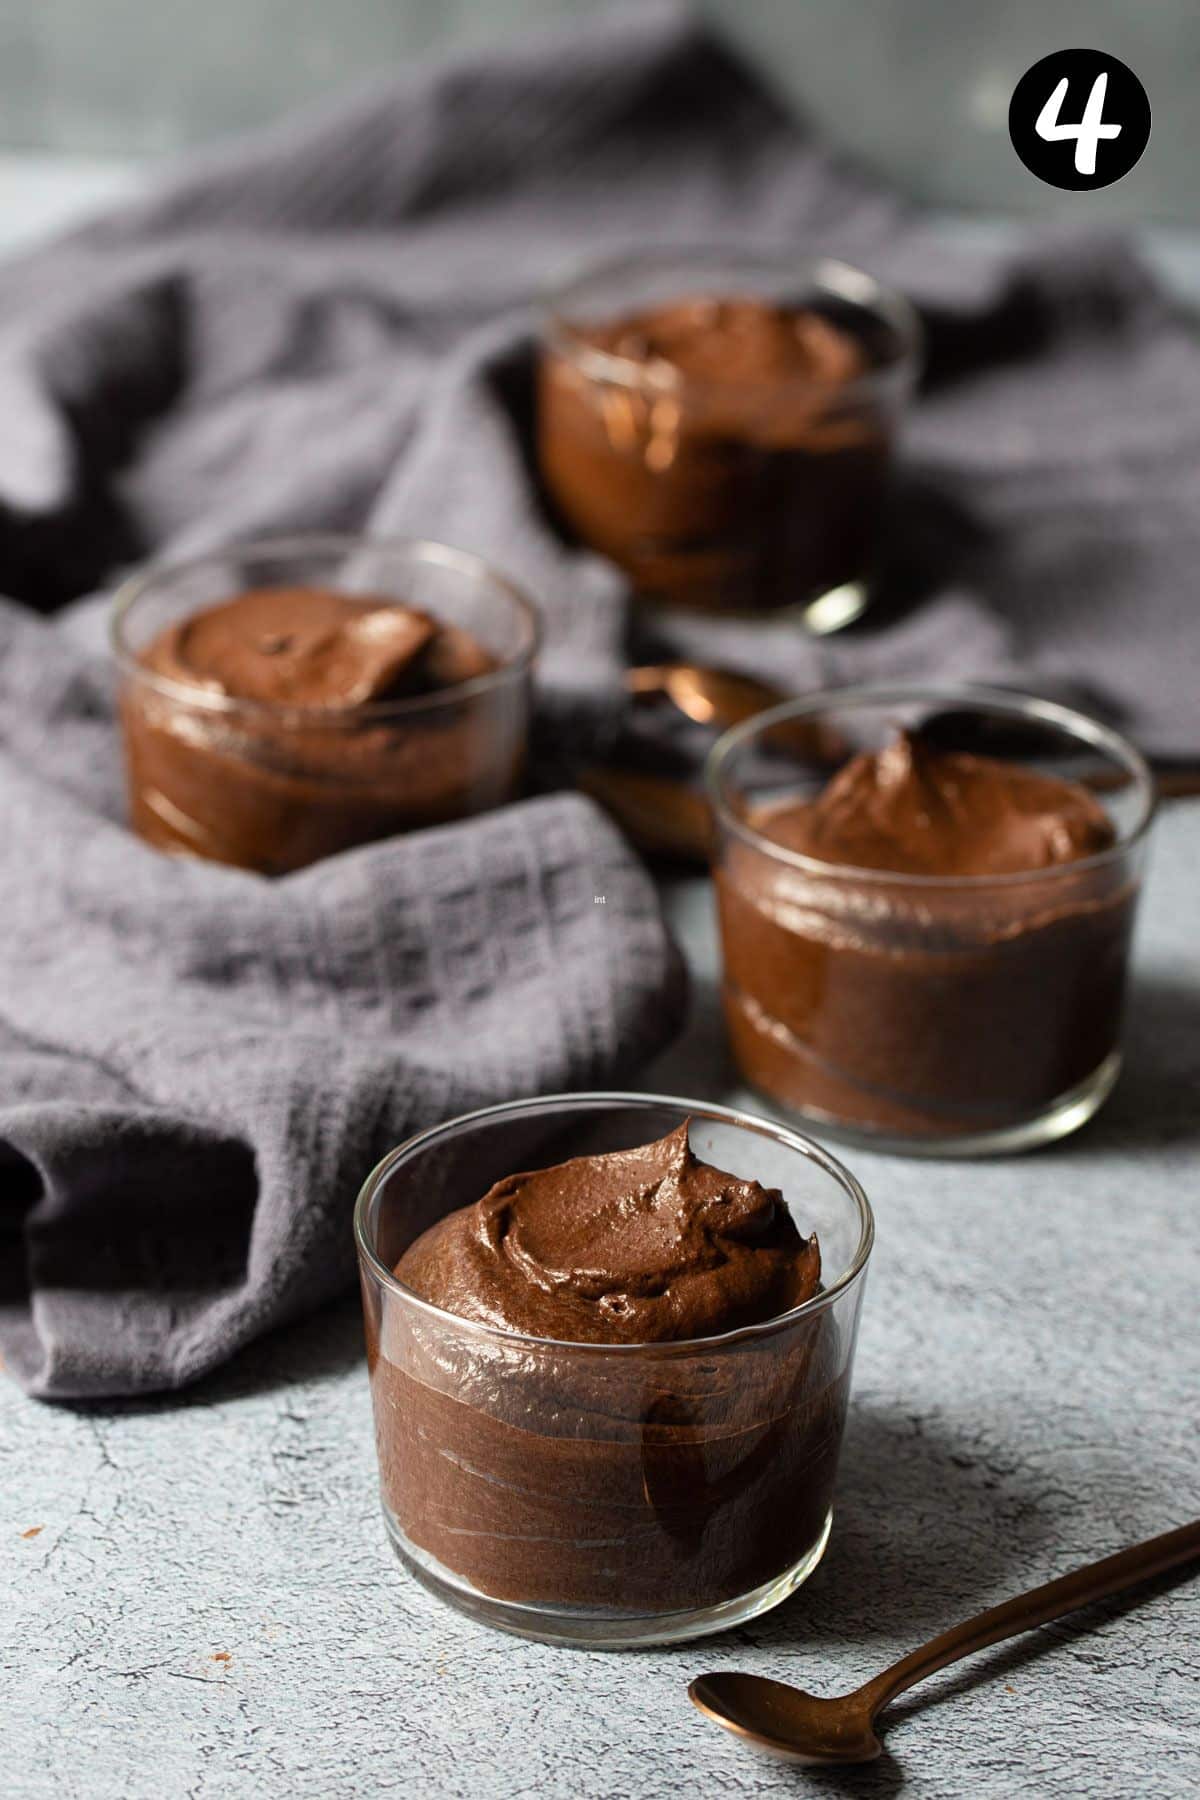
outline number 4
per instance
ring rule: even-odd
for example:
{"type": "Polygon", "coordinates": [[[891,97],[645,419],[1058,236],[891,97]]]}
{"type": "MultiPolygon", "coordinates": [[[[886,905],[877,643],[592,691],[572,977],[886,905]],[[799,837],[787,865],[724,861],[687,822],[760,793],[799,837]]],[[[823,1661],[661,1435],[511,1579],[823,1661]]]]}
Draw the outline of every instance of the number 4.
{"type": "Polygon", "coordinates": [[[1076,143],[1074,165],[1078,174],[1095,175],[1097,147],[1100,139],[1113,140],[1121,133],[1121,125],[1103,123],[1103,110],[1107,87],[1108,73],[1101,73],[1094,79],[1081,122],[1075,125],[1059,123],[1060,111],[1068,90],[1068,78],[1062,77],[1039,114],[1035,127],[1038,136],[1048,143],[1074,139],[1076,143]]]}

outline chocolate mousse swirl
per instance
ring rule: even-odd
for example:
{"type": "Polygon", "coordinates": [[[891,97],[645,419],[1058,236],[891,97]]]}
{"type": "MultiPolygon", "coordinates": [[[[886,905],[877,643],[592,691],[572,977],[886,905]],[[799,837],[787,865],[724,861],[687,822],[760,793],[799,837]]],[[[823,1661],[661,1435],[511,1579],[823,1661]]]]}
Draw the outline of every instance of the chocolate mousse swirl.
{"type": "Polygon", "coordinates": [[[461,629],[441,623],[424,611],[379,598],[357,597],[318,587],[273,587],[248,590],[193,615],[159,635],[142,658],[149,669],[176,682],[239,700],[297,709],[348,710],[457,685],[495,668],[495,661],[477,641],[461,629]]]}
{"type": "Polygon", "coordinates": [[[1073,862],[1109,849],[1116,840],[1112,823],[1101,804],[1082,786],[986,757],[936,750],[903,731],[879,753],[859,755],[846,765],[813,802],[762,813],[754,823],[772,841],[825,863],[897,874],[954,878],[1022,874],[1073,862]]]}
{"type": "Polygon", "coordinates": [[[819,1288],[820,1260],[816,1238],[802,1239],[778,1190],[730,1175],[699,1161],[690,1150],[687,1121],[666,1137],[645,1147],[571,1160],[551,1168],[504,1177],[474,1206],[450,1214],[416,1240],[395,1271],[416,1293],[460,1317],[546,1339],[584,1343],[660,1343],[714,1335],[778,1316],[812,1297],[819,1288]]]}

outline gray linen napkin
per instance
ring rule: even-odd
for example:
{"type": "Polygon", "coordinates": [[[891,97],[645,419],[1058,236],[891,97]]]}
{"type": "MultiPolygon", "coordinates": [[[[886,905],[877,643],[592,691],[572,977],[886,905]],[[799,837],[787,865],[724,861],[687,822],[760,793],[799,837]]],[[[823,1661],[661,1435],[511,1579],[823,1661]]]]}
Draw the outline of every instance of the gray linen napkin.
{"type": "Polygon", "coordinates": [[[16,1376],[39,1395],[107,1394],[180,1384],[349,1277],[348,1204],[372,1157],[405,1130],[482,1099],[617,1076],[670,1032],[678,1016],[679,972],[645,880],[610,829],[577,797],[532,801],[480,822],[365,849],[277,883],[156,857],[123,831],[109,680],[99,655],[101,592],[131,560],[196,551],[254,533],[321,527],[435,535],[486,555],[530,587],[547,619],[540,709],[550,747],[564,748],[615,724],[622,656],[691,651],[801,685],[885,674],[986,675],[1083,695],[1165,755],[1200,754],[1192,668],[1199,624],[1190,581],[1200,553],[1200,355],[1145,275],[1119,245],[1055,242],[1012,262],[950,253],[913,214],[822,146],[686,11],[650,0],[505,47],[391,75],[344,103],[195,161],[148,198],[0,270],[0,588],[18,601],[0,614],[0,1344],[16,1376]],[[830,644],[713,623],[632,628],[616,571],[555,535],[530,474],[531,367],[536,293],[567,260],[643,244],[700,240],[846,255],[913,293],[930,329],[930,380],[913,422],[883,601],[867,624],[830,644]]]}
{"type": "Polygon", "coordinates": [[[55,1398],[131,1393],[188,1382],[258,1333],[325,1300],[353,1278],[350,1212],[356,1189],[385,1150],[420,1126],[514,1094],[621,1082],[679,1023],[682,975],[650,882],[608,822],[577,795],[542,797],[466,823],[361,848],[278,881],[151,851],[125,829],[106,682],[58,631],[6,605],[0,620],[0,1336],[6,1365],[34,1394],[55,1398]]]}

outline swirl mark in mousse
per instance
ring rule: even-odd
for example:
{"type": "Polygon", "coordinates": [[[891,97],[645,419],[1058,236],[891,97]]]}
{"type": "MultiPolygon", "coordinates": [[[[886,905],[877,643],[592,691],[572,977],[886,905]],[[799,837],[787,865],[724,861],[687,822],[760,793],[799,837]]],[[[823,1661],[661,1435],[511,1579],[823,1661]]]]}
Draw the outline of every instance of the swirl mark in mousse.
{"type": "Polygon", "coordinates": [[[687,1121],[660,1142],[635,1149],[573,1159],[548,1169],[512,1175],[498,1182],[476,1206],[447,1216],[411,1245],[394,1272],[421,1296],[464,1318],[534,1336],[583,1343],[655,1343],[715,1335],[777,1316],[813,1296],[819,1285],[820,1261],[816,1238],[802,1239],[779,1191],[722,1172],[698,1160],[689,1147],[687,1121]]]}
{"type": "Polygon", "coordinates": [[[232,699],[299,708],[350,709],[447,688],[492,670],[496,661],[466,631],[437,621],[427,613],[386,599],[351,596],[326,588],[274,587],[249,590],[201,611],[164,631],[148,648],[143,659],[149,669],[169,679],[203,686],[232,699]]]}
{"type": "Polygon", "coordinates": [[[814,801],[763,809],[753,817],[757,830],[781,846],[830,864],[890,873],[955,878],[1026,873],[1088,857],[1110,847],[1116,841],[1112,823],[1100,803],[1080,785],[977,755],[933,749],[908,732],[900,732],[880,753],[858,755],[839,771],[814,801]]]}

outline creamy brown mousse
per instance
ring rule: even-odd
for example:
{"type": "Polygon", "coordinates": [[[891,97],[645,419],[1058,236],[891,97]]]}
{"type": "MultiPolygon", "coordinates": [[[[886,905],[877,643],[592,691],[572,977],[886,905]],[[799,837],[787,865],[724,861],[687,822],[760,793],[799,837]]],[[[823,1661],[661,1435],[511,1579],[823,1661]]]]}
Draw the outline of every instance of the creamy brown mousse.
{"type": "Polygon", "coordinates": [[[845,1124],[885,1133],[938,1138],[1002,1129],[1030,1118],[1087,1080],[1117,1048],[1134,897],[1117,858],[1090,862],[1116,842],[1112,822],[1096,798],[1078,784],[987,757],[937,749],[903,733],[880,753],[856,756],[814,800],[778,802],[756,810],[748,820],[759,836],[812,861],[798,868],[737,840],[716,871],[725,966],[724,1004],[736,1058],[749,1080],[783,1102],[845,1124]]]}
{"type": "Polygon", "coordinates": [[[494,758],[486,711],[464,703],[388,717],[388,704],[446,693],[497,668],[497,661],[471,634],[397,602],[313,587],[269,587],[244,592],[169,626],[148,644],[139,661],[151,680],[128,679],[121,700],[134,827],[160,849],[182,850],[269,873],[286,872],[353,844],[462,815],[505,797],[517,775],[512,759],[494,758]]]}
{"type": "Polygon", "coordinates": [[[654,1343],[715,1335],[776,1316],[811,1297],[819,1283],[819,1253],[815,1238],[802,1240],[780,1193],[718,1171],[694,1158],[685,1122],[665,1140],[636,1149],[583,1158],[501,1180],[475,1206],[454,1212],[421,1236],[400,1261],[395,1272],[416,1293],[460,1317],[546,1339],[583,1343],[654,1343]]]}
{"type": "Polygon", "coordinates": [[[874,553],[889,463],[888,433],[876,405],[857,384],[876,362],[873,353],[849,329],[814,310],[775,305],[753,297],[690,297],[571,332],[570,347],[548,347],[542,358],[539,382],[539,455],[545,485],[567,524],[585,541],[622,565],[643,595],[704,610],[763,611],[802,603],[868,572],[874,553]],[[592,352],[621,361],[605,365],[592,352]]]}
{"type": "Polygon", "coordinates": [[[790,804],[759,815],[757,828],[775,843],[828,864],[901,874],[952,878],[1020,874],[1078,860],[1109,848],[1115,840],[1111,821],[1101,804],[1081,786],[990,758],[928,749],[917,737],[901,732],[882,752],[852,758],[812,803],[790,804]]]}
{"type": "Polygon", "coordinates": [[[822,1312],[715,1354],[712,1339],[785,1315],[820,1291],[820,1255],[815,1237],[802,1238],[779,1192],[709,1167],[690,1152],[687,1121],[665,1139],[636,1149],[580,1158],[499,1181],[477,1204],[449,1214],[418,1238],[395,1266],[398,1279],[446,1313],[522,1337],[480,1336],[428,1322],[400,1368],[370,1346],[384,1499],[408,1541],[485,1595],[524,1603],[632,1613],[713,1605],[764,1585],[814,1548],[828,1513],[846,1398],[822,1312]]]}

